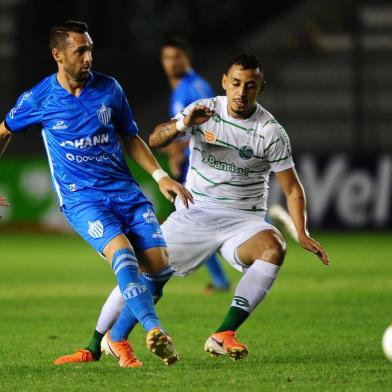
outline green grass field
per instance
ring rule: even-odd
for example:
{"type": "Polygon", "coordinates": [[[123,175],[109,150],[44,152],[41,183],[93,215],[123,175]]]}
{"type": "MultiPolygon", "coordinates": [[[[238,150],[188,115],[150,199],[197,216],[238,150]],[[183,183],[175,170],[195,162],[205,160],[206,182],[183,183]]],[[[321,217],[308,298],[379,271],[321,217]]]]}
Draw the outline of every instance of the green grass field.
{"type": "MultiPolygon", "coordinates": [[[[157,307],[165,326],[174,337],[182,361],[168,369],[144,347],[144,331],[138,326],[130,338],[138,356],[145,365],[140,369],[121,369],[112,357],[105,357],[96,363],[56,367],[51,363],[55,358],[87,344],[94,329],[97,315],[107,293],[115,284],[110,268],[80,239],[72,236],[40,235],[7,235],[0,232],[0,391],[247,391],[267,391],[284,390],[307,391],[385,391],[392,389],[392,365],[384,358],[380,345],[382,333],[392,319],[392,283],[391,234],[321,234],[316,237],[326,246],[332,262],[331,267],[324,267],[313,255],[301,250],[295,243],[289,243],[288,256],[277,282],[268,297],[239,331],[239,339],[248,344],[251,353],[245,360],[234,362],[227,358],[210,358],[203,350],[204,341],[220,322],[228,307],[232,293],[204,294],[203,290],[208,278],[204,268],[187,279],[174,278],[168,283],[165,297],[157,307]]],[[[241,276],[228,267],[233,283],[241,276]]]]}

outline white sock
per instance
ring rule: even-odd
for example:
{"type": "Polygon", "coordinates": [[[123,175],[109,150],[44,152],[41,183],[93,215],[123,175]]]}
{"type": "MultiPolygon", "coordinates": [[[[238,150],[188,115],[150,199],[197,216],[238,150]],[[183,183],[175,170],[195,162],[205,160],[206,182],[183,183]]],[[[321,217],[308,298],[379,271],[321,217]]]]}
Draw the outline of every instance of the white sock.
{"type": "Polygon", "coordinates": [[[112,290],[112,291],[103,306],[97,323],[96,330],[101,333],[104,334],[111,328],[121,312],[125,302],[118,285],[112,290]]]}
{"type": "Polygon", "coordinates": [[[249,313],[251,313],[255,308],[263,299],[271,288],[279,271],[279,266],[267,262],[259,259],[256,259],[253,264],[249,267],[240,280],[236,288],[235,294],[231,306],[238,307],[249,313]]]}

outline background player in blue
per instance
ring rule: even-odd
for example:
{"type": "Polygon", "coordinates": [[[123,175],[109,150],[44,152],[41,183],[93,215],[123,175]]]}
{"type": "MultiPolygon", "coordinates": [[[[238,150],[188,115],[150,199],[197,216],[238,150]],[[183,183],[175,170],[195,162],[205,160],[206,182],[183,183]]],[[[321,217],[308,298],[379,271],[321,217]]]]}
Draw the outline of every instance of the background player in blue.
{"type": "MultiPolygon", "coordinates": [[[[190,49],[186,42],[178,37],[173,37],[166,40],[161,47],[161,63],[171,88],[171,94],[169,108],[169,116],[172,118],[190,104],[200,99],[209,98],[215,96],[214,92],[208,82],[195,72],[192,67],[192,54],[190,49]]],[[[172,175],[180,182],[184,184],[188,170],[189,164],[189,154],[188,141],[177,141],[169,145],[164,151],[169,155],[169,165],[172,175]]],[[[216,255],[212,255],[205,264],[213,281],[207,285],[207,290],[224,290],[229,289],[230,283],[226,274],[219,262],[216,255]]]]}
{"type": "MultiPolygon", "coordinates": [[[[171,201],[173,192],[187,205],[192,198],[188,191],[180,184],[170,179],[160,167],[147,146],[138,135],[138,130],[126,97],[122,89],[115,79],[91,71],[93,43],[87,31],[87,24],[70,20],[53,28],[50,33],[50,47],[58,68],[58,72],[44,79],[34,87],[20,96],[14,108],[9,111],[4,122],[0,124],[0,153],[3,153],[13,133],[18,133],[35,124],[42,126],[42,135],[46,149],[54,188],[62,211],[75,231],[108,260],[114,272],[126,304],[118,320],[102,339],[101,348],[117,358],[121,367],[138,367],[142,365],[136,358],[127,337],[136,317],[147,332],[146,343],[149,349],[161,358],[167,366],[179,359],[170,336],[162,328],[153,303],[153,296],[157,298],[161,295],[163,287],[173,272],[168,260],[165,242],[151,204],[146,198],[129,170],[122,152],[123,147],[133,159],[154,177],[164,195],[171,201]]],[[[94,352],[80,349],[80,356],[94,356],[94,352]]]]}

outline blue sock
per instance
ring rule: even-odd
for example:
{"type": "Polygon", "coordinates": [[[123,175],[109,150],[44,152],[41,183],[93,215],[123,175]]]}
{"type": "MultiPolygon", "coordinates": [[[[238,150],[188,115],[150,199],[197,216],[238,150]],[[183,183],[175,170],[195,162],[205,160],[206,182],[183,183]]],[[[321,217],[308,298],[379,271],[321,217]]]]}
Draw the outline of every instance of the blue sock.
{"type": "MultiPolygon", "coordinates": [[[[144,273],[140,275],[141,279],[148,289],[152,295],[154,300],[154,304],[157,303],[163,294],[163,287],[170,278],[174,271],[171,265],[162,270],[156,273],[144,273]]],[[[111,339],[114,341],[119,341],[127,338],[129,334],[136,325],[138,321],[134,314],[131,312],[127,306],[124,306],[122,311],[119,316],[112,328],[111,333],[111,339]]]]}
{"type": "Polygon", "coordinates": [[[215,254],[214,254],[206,261],[206,266],[212,279],[212,283],[215,288],[225,289],[230,287],[230,283],[227,277],[225,272],[219,262],[215,254]]]}
{"type": "Polygon", "coordinates": [[[142,273],[142,279],[143,281],[149,289],[151,293],[154,298],[154,302],[156,297],[160,298],[163,294],[163,288],[174,272],[174,271],[171,265],[169,265],[161,271],[154,273],[142,273]]]}
{"type": "Polygon", "coordinates": [[[114,255],[112,262],[112,268],[115,274],[128,311],[123,311],[118,320],[113,327],[110,334],[113,340],[118,341],[126,339],[127,335],[124,336],[124,331],[129,329],[133,322],[132,318],[133,314],[141,324],[144,329],[148,331],[155,327],[160,327],[160,323],[154,308],[153,299],[151,293],[148,288],[143,282],[138,272],[138,263],[135,254],[131,249],[126,248],[118,250],[114,255]]]}

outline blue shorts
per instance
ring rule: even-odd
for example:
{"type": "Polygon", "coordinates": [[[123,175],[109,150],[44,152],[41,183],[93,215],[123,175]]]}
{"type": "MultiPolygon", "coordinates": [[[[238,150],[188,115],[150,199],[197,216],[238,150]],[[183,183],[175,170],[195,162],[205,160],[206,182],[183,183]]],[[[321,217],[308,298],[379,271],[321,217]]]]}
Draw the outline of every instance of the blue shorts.
{"type": "Polygon", "coordinates": [[[136,253],[155,247],[167,247],[152,205],[145,197],[141,191],[136,193],[106,197],[102,197],[97,200],[83,201],[62,206],[62,211],[73,229],[96,250],[101,254],[105,247],[112,239],[121,234],[126,235],[130,241],[136,253]]]}

